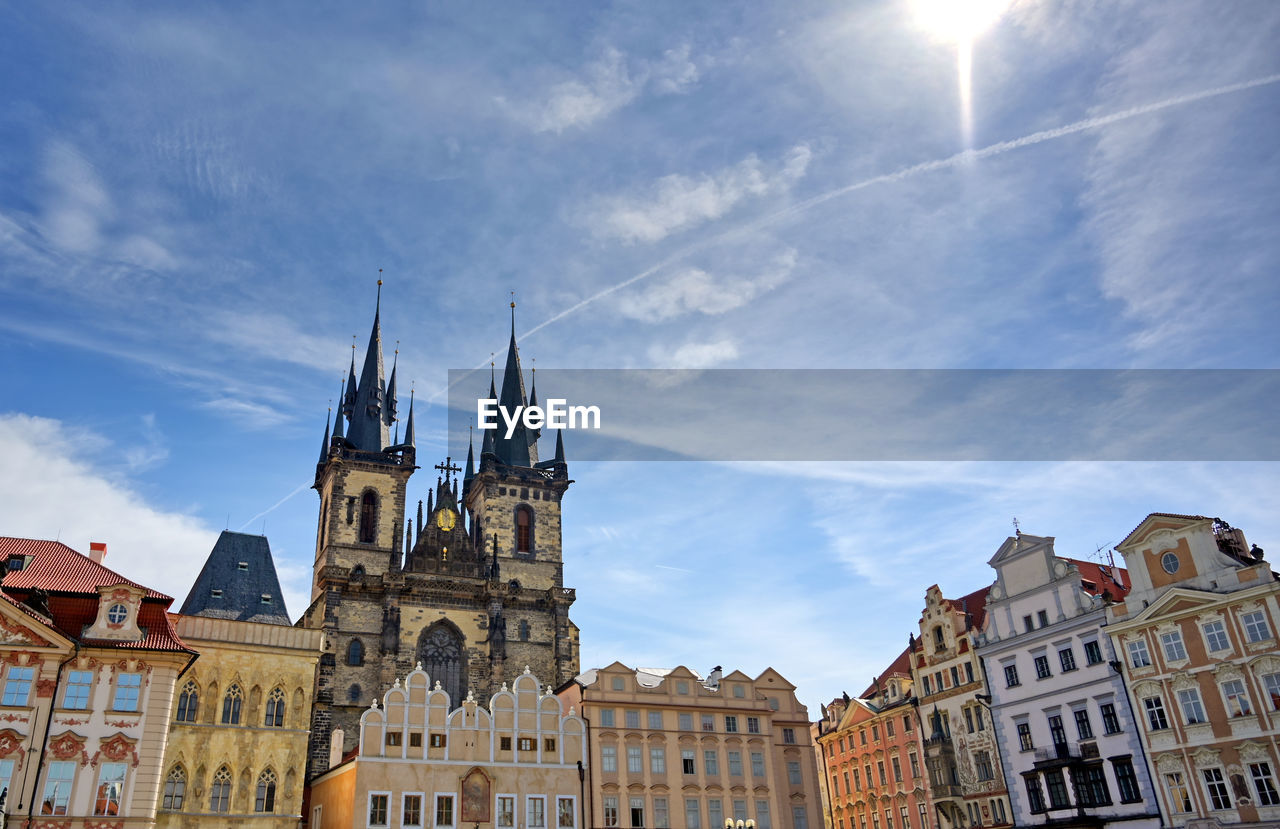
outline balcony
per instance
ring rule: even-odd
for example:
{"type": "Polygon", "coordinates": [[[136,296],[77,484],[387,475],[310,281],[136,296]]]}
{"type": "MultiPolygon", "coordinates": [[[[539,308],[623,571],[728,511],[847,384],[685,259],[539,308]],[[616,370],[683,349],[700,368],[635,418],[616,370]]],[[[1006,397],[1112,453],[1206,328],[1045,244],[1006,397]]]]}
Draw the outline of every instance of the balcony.
{"type": "MultiPolygon", "coordinates": [[[[1034,749],[1034,767],[1036,768],[1060,766],[1080,759],[1082,755],[1082,748],[1065,743],[1060,743],[1048,748],[1034,749]]],[[[1093,755],[1097,756],[1096,743],[1092,747],[1093,755]]]]}

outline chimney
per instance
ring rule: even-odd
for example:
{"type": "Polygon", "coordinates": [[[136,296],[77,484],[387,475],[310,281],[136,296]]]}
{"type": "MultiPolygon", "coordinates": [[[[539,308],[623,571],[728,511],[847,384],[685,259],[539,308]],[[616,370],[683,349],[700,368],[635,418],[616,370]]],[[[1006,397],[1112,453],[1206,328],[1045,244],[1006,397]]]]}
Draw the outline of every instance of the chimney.
{"type": "Polygon", "coordinates": [[[96,563],[102,564],[107,552],[107,546],[105,542],[91,542],[90,547],[89,558],[96,563]]]}

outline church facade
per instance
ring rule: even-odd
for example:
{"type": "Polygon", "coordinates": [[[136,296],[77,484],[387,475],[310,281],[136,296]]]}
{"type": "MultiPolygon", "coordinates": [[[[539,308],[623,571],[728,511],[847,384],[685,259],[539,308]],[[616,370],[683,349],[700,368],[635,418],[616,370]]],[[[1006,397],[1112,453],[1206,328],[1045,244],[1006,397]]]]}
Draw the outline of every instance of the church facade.
{"type": "MultiPolygon", "coordinates": [[[[478,461],[470,446],[464,470],[445,458],[424,499],[412,506],[410,491],[417,465],[412,400],[400,435],[395,367],[385,376],[379,315],[377,311],[361,372],[357,378],[354,356],[333,427],[327,425],[314,482],[320,502],[311,602],[300,624],[325,632],[325,648],[317,675],[309,757],[309,779],[329,768],[331,735],[339,728],[345,734],[343,752],[354,748],[361,716],[378,693],[415,669],[427,672],[456,706],[470,694],[481,703],[528,669],[556,686],[579,672],[578,629],[568,617],[575,591],[564,587],[560,516],[562,498],[570,483],[559,434],[553,460],[538,462],[538,432],[518,428],[510,438],[486,430],[478,461]]],[[[500,394],[491,375],[489,397],[508,407],[536,404],[536,387],[526,396],[513,324],[500,394]]]]}

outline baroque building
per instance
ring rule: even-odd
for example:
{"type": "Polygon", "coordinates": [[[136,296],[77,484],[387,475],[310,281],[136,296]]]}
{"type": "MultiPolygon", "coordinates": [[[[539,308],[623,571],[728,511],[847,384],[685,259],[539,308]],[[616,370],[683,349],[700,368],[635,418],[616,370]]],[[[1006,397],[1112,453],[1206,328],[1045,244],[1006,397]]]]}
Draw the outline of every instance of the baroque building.
{"type": "Polygon", "coordinates": [[[1019,533],[1007,539],[989,562],[997,574],[986,600],[986,623],[978,639],[978,651],[989,674],[992,719],[1008,784],[1014,823],[1021,826],[1044,823],[1066,827],[1126,826],[1135,829],[1155,829],[1161,825],[1160,813],[1144,751],[1110,641],[1101,627],[1109,603],[1124,600],[1128,590],[1125,569],[1056,556],[1053,538],[1019,533]]]}
{"type": "Polygon", "coordinates": [[[1106,631],[1119,654],[1142,737],[1157,779],[1161,809],[1169,825],[1232,824],[1280,826],[1280,749],[1280,662],[1276,633],[1280,618],[1280,583],[1258,547],[1249,547],[1242,532],[1213,517],[1154,513],[1146,517],[1115,549],[1123,555],[1133,584],[1124,600],[1108,606],[1106,631]]]}
{"type": "MultiPolygon", "coordinates": [[[[576,594],[562,584],[561,500],[570,483],[559,430],[553,459],[539,462],[538,433],[518,424],[512,436],[486,429],[478,461],[470,446],[464,470],[445,458],[425,499],[409,510],[409,486],[417,466],[412,399],[401,438],[395,364],[385,375],[379,309],[376,313],[362,368],[357,377],[354,353],[331,432],[327,423],[313,485],[321,499],[311,600],[300,624],[325,633],[325,647],[316,681],[309,754],[310,778],[328,769],[330,735],[340,728],[350,750],[360,732],[360,720],[376,692],[421,666],[456,705],[470,693],[482,704],[504,684],[513,683],[525,666],[555,685],[575,676],[579,668],[578,631],[568,615],[576,594]]],[[[514,302],[511,335],[499,394],[492,372],[488,396],[511,410],[538,402],[535,387],[526,394],[514,329],[514,302]]]]}
{"type": "Polygon", "coordinates": [[[223,531],[180,610],[170,617],[183,640],[201,655],[178,682],[176,707],[164,753],[164,780],[156,826],[186,829],[219,829],[232,824],[250,829],[284,829],[297,826],[301,813],[312,695],[322,636],[321,632],[291,625],[266,537],[223,531]]]}

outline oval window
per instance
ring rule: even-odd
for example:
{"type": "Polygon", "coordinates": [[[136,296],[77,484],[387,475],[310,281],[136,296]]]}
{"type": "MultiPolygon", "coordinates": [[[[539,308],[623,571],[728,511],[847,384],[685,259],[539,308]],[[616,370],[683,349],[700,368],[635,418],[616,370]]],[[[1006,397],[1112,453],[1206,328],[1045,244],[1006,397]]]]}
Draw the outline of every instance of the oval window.
{"type": "Polygon", "coordinates": [[[1178,571],[1180,564],[1178,556],[1172,552],[1167,552],[1162,557],[1162,566],[1165,571],[1170,574],[1174,574],[1178,571]]]}
{"type": "Polygon", "coordinates": [[[118,603],[111,606],[107,612],[107,618],[110,623],[115,624],[120,624],[124,622],[128,615],[127,607],[122,604],[118,603]]]}

